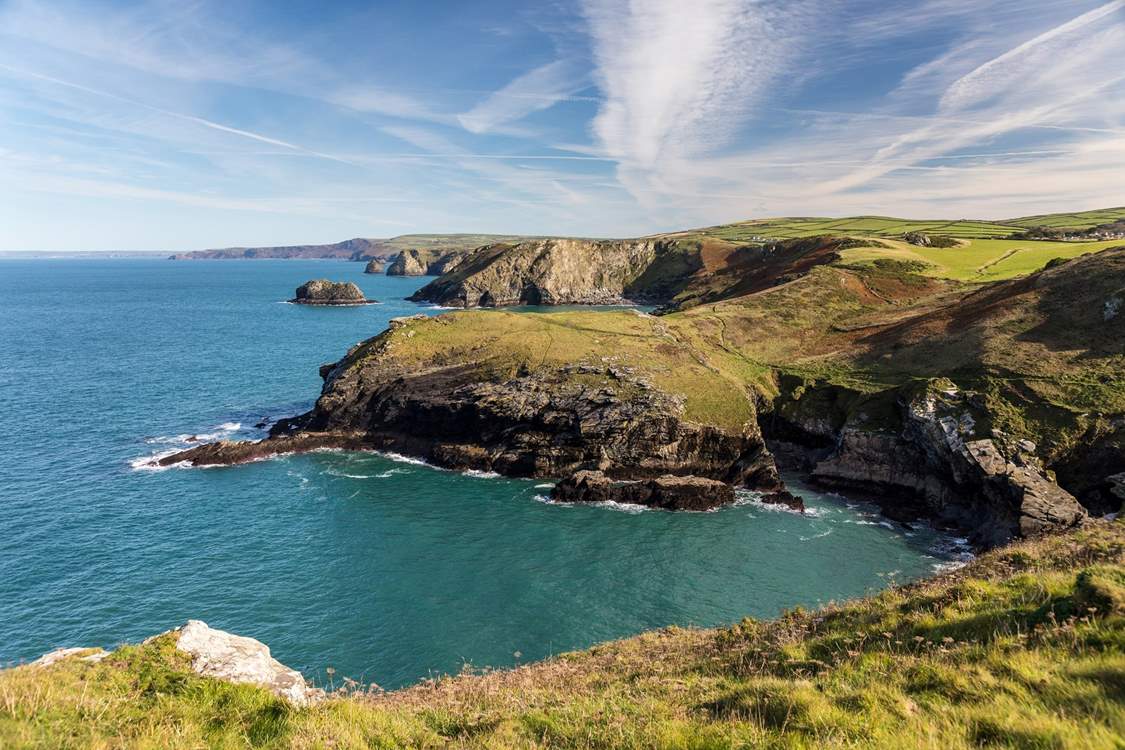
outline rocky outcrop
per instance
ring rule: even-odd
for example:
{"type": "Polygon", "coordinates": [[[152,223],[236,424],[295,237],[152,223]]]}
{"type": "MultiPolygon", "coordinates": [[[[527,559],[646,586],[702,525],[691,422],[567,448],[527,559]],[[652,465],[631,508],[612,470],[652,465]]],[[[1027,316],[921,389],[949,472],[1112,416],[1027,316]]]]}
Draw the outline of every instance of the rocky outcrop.
{"type": "MultiPolygon", "coordinates": [[[[299,672],[284,665],[272,657],[269,647],[257,640],[212,628],[200,620],[189,620],[185,625],[145,640],[145,645],[165,636],[174,638],[177,649],[190,657],[192,670],[201,675],[238,684],[250,684],[265,688],[297,706],[306,706],[323,698],[324,691],[310,686],[299,672]]],[[[45,654],[27,666],[35,668],[47,668],[71,658],[93,663],[112,657],[112,653],[100,648],[60,648],[45,654]]]]}
{"type": "Polygon", "coordinates": [[[38,668],[45,668],[70,658],[76,658],[82,661],[94,663],[103,660],[110,654],[102,648],[74,647],[65,647],[56,649],[43,655],[31,662],[28,666],[38,668]]]}
{"type": "Polygon", "coordinates": [[[903,240],[908,243],[913,245],[922,247],[945,248],[951,248],[960,246],[959,241],[947,236],[930,234],[919,232],[909,232],[903,235],[903,240]]]}
{"type": "Polygon", "coordinates": [[[439,466],[492,471],[512,476],[561,477],[583,469],[598,470],[615,479],[651,479],[665,474],[692,475],[771,492],[783,489],[755,422],[740,430],[724,429],[686,419],[684,400],[655,387],[627,367],[571,365],[510,370],[438,354],[435,360],[420,362],[395,354],[421,326],[442,327],[440,319],[396,321],[385,334],[357,347],[337,364],[321,368],[326,384],[312,412],[276,423],[268,439],[255,443],[218,443],[200,446],[159,460],[164,466],[184,462],[194,465],[241,463],[276,454],[329,447],[387,450],[420,457],[439,466]]]}
{"type": "Polygon", "coordinates": [[[251,684],[261,686],[299,706],[307,705],[323,697],[323,692],[308,685],[302,675],[273,658],[268,646],[252,638],[236,635],[209,627],[205,622],[190,619],[184,626],[172,632],[176,638],[177,648],[191,656],[191,668],[198,674],[235,683],[251,684]]]}
{"type": "Polygon", "coordinates": [[[824,236],[746,245],[715,239],[696,239],[670,236],[614,241],[603,240],[549,239],[483,247],[438,279],[419,290],[411,299],[467,308],[524,305],[647,303],[661,305],[665,312],[747,294],[790,281],[816,266],[834,261],[853,240],[824,236]]]}
{"type": "Polygon", "coordinates": [[[452,270],[460,264],[471,251],[465,250],[443,251],[437,250],[411,249],[400,252],[394,259],[387,269],[387,274],[393,276],[437,276],[452,270]]]}
{"type": "Polygon", "coordinates": [[[346,306],[372,304],[376,301],[366,299],[362,291],[353,282],[334,282],[324,279],[318,279],[307,282],[296,289],[295,297],[289,301],[295,304],[330,306],[346,306]]]}
{"type": "Polygon", "coordinates": [[[363,272],[366,274],[383,274],[385,271],[385,266],[383,262],[376,259],[368,261],[363,272]]]}
{"type": "Polygon", "coordinates": [[[511,245],[503,244],[482,248],[458,266],[445,269],[446,275],[416,292],[410,299],[463,307],[484,307],[529,304],[619,304],[627,301],[631,291],[642,292],[630,286],[654,263],[658,255],[669,243],[657,240],[601,241],[566,239],[546,239],[511,245]]]}
{"type": "Polygon", "coordinates": [[[778,446],[778,455],[792,455],[794,444],[803,447],[813,478],[821,484],[866,492],[879,501],[887,515],[895,519],[934,518],[970,530],[974,542],[984,547],[1079,524],[1088,514],[1076,498],[1053,481],[1035,454],[1036,445],[983,427],[991,422],[985,403],[977,394],[960,390],[949,381],[933,381],[922,387],[908,387],[876,398],[856,399],[843,415],[838,408],[844,396],[825,385],[826,395],[811,385],[796,397],[814,402],[808,409],[780,403],[766,422],[775,421],[767,432],[786,447],[778,446]]]}
{"type": "Polygon", "coordinates": [[[730,485],[720,481],[693,476],[664,475],[653,479],[629,482],[614,482],[602,472],[585,470],[575,473],[558,483],[552,491],[551,499],[557,502],[610,502],[639,505],[669,510],[705,511],[733,503],[735,499],[734,489],[730,485]]]}

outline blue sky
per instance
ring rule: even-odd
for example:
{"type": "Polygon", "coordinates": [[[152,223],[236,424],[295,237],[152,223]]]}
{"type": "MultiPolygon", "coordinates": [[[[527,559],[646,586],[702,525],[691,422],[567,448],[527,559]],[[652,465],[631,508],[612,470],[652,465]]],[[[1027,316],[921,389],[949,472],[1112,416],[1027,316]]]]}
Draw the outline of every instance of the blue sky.
{"type": "Polygon", "coordinates": [[[873,214],[994,218],[1125,204],[1125,1],[925,0],[878,2],[835,0],[561,0],[557,2],[145,2],[0,0],[0,249],[177,250],[219,246],[311,243],[419,232],[504,232],[623,236],[764,216],[873,214]]]}

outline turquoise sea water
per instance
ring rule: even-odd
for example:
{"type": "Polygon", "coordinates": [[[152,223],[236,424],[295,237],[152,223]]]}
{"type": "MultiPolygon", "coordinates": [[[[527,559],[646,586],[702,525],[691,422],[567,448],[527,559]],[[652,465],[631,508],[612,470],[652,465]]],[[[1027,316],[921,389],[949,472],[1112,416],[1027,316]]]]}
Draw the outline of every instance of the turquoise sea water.
{"type": "Polygon", "coordinates": [[[194,618],[265,641],[280,660],[324,681],[325,670],[392,688],[470,663],[501,667],[670,624],[709,626],[852,596],[932,572],[959,556],[955,544],[927,529],[907,530],[883,521],[865,506],[801,488],[815,515],[801,516],[751,502],[707,514],[549,505],[543,482],[465,475],[375,454],[318,453],[229,468],[137,470],[138,459],[186,445],[186,437],[249,437],[260,420],[306,410],[319,392],[318,364],[337,359],[351,345],[380,331],[390,317],[433,311],[402,300],[426,280],[362,275],[362,265],[329,261],[247,261],[83,260],[0,260],[0,410],[7,422],[0,436],[0,665],[27,660],[57,646],[114,644],[137,640],[194,618]],[[382,305],[327,309],[281,304],[302,281],[317,277],[354,280],[382,305]]]}

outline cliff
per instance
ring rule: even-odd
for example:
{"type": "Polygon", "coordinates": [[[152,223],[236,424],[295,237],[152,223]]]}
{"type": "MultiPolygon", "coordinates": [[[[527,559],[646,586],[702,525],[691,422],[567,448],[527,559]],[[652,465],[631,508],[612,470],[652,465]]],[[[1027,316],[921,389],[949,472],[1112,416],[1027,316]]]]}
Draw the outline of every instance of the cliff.
{"type": "Polygon", "coordinates": [[[551,239],[511,245],[501,244],[483,248],[416,293],[411,299],[465,307],[529,304],[613,304],[625,301],[626,289],[667,249],[661,242],[648,240],[626,241],[606,241],[551,239]]]}
{"type": "Polygon", "coordinates": [[[410,249],[401,252],[393,259],[387,269],[387,274],[394,276],[435,276],[451,271],[459,265],[475,249],[440,250],[410,249]]]}
{"type": "Polygon", "coordinates": [[[373,259],[366,264],[364,271],[365,274],[381,274],[385,272],[385,265],[381,260],[373,259]]]}
{"type": "MultiPolygon", "coordinates": [[[[1121,679],[1125,665],[1120,645],[1125,637],[1125,529],[1121,523],[1095,522],[1080,530],[1007,547],[982,556],[964,568],[929,580],[810,612],[798,607],[766,622],[747,619],[733,626],[702,630],[670,627],[513,669],[435,679],[394,693],[349,683],[319,699],[296,704],[271,689],[274,674],[296,684],[282,665],[250,670],[260,685],[232,683],[229,673],[204,673],[171,633],[88,660],[86,651],[64,656],[45,666],[31,665],[0,671],[0,747],[224,747],[705,748],[756,747],[917,749],[928,748],[1118,748],[1121,735],[1121,679]]],[[[201,651],[234,668],[246,662],[224,647],[230,635],[211,630],[221,648],[201,651]]]]}
{"type": "Polygon", "coordinates": [[[466,308],[523,305],[651,303],[677,309],[743,295],[789,280],[816,265],[838,261],[841,248],[872,244],[838,237],[820,236],[750,245],[739,245],[717,239],[685,239],[651,238],[615,241],[555,239],[483,247],[460,263],[444,269],[444,275],[416,292],[410,299],[466,308]]]}
{"type": "Polygon", "coordinates": [[[753,398],[732,373],[710,368],[704,355],[663,327],[658,319],[634,314],[607,319],[597,312],[574,317],[498,313],[399,320],[386,332],[352,349],[342,361],[322,367],[325,387],[312,412],[276,424],[270,439],[257,443],[220,443],[205,445],[164,459],[166,464],[188,462],[199,465],[243,462],[274,453],[314,449],[328,445],[376,448],[420,456],[438,465],[491,471],[520,476],[561,476],[585,468],[596,468],[617,479],[649,478],[669,473],[708,477],[772,492],[782,489],[755,420],[753,398]]]}

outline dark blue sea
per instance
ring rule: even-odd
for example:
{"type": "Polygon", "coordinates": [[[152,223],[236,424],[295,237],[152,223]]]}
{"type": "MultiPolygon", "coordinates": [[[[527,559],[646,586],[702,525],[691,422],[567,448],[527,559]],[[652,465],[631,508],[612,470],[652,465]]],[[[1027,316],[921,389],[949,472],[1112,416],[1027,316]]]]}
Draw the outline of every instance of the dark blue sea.
{"type": "Polygon", "coordinates": [[[333,261],[234,261],[178,262],[156,259],[0,259],[0,580],[0,665],[28,660],[58,646],[108,646],[134,641],[194,619],[266,642],[278,659],[323,682],[326,671],[390,688],[471,665],[506,666],[671,624],[709,626],[854,596],[929,574],[960,557],[955,539],[882,521],[867,505],[799,488],[813,512],[804,516],[759,505],[747,494],[742,504],[711,513],[638,512],[636,508],[559,506],[545,502],[550,484],[444,471],[395,456],[321,452],[228,468],[149,470],[139,468],[148,457],[203,439],[257,437],[256,423],[309,409],[319,391],[318,366],[382,330],[392,316],[442,312],[403,300],[427,279],[363,275],[362,264],[333,261]],[[302,281],[319,277],[354,281],[383,304],[349,308],[311,308],[282,303],[302,281]]]}

